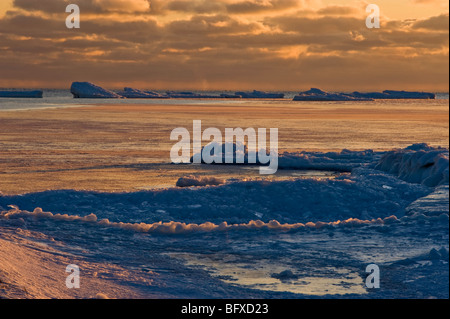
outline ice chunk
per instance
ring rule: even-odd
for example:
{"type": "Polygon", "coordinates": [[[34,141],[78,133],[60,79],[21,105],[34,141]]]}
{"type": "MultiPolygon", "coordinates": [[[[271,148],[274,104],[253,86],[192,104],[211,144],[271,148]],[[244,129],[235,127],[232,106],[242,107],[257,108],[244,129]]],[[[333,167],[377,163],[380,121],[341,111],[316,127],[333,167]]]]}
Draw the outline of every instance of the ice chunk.
{"type": "Polygon", "coordinates": [[[274,273],[270,276],[273,278],[281,280],[279,281],[285,281],[296,280],[300,277],[299,276],[294,274],[291,270],[286,270],[279,273],[274,273]]]}
{"type": "Polygon", "coordinates": [[[71,92],[75,98],[122,98],[121,96],[111,91],[107,90],[88,82],[73,82],[71,88],[71,92]]]}
{"type": "Polygon", "coordinates": [[[225,182],[224,180],[213,177],[205,177],[189,176],[187,177],[183,177],[178,180],[176,186],[179,187],[189,187],[196,186],[194,187],[207,186],[215,186],[224,184],[225,182]]]}

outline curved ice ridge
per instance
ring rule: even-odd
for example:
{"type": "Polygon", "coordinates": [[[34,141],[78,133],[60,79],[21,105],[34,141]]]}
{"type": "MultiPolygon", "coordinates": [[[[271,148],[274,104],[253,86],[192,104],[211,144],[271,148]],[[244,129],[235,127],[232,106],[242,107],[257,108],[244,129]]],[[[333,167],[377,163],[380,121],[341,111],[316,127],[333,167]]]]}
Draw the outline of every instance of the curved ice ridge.
{"type": "Polygon", "coordinates": [[[58,214],[54,214],[50,212],[44,212],[41,208],[37,208],[32,212],[24,210],[20,210],[17,206],[11,205],[11,210],[0,212],[0,218],[7,219],[24,216],[39,218],[46,218],[64,221],[73,221],[94,223],[100,226],[118,228],[136,232],[174,235],[201,232],[211,232],[216,231],[221,232],[233,230],[265,230],[286,231],[308,229],[326,229],[342,227],[352,227],[376,225],[381,226],[416,220],[427,220],[440,222],[448,225],[449,219],[449,214],[442,214],[438,216],[426,216],[422,214],[416,214],[409,216],[405,216],[400,219],[393,215],[384,219],[380,218],[369,220],[364,220],[353,218],[341,221],[327,222],[310,222],[306,223],[282,224],[275,220],[266,223],[260,220],[253,220],[247,223],[231,224],[224,222],[218,225],[211,222],[207,222],[200,224],[177,222],[174,221],[166,223],[160,222],[151,224],[141,223],[134,223],[112,222],[107,219],[99,220],[95,214],[91,214],[83,217],[78,215],[58,214]]]}

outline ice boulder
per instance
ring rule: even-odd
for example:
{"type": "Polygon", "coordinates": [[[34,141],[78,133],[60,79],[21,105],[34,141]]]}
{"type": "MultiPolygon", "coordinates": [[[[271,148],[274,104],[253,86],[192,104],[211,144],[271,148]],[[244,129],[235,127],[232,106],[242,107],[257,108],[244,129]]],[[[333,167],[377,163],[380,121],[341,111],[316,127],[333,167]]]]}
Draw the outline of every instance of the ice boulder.
{"type": "Polygon", "coordinates": [[[43,98],[43,91],[39,90],[36,90],[32,91],[0,91],[0,98],[43,98]]]}
{"type": "Polygon", "coordinates": [[[316,88],[312,88],[311,90],[307,91],[301,92],[296,96],[294,97],[294,101],[373,101],[373,99],[364,97],[356,97],[350,94],[340,93],[332,93],[326,92],[316,88]]]}
{"type": "Polygon", "coordinates": [[[109,90],[104,89],[89,82],[73,82],[71,88],[71,92],[75,98],[101,98],[108,99],[113,98],[118,99],[123,97],[109,90]]]}

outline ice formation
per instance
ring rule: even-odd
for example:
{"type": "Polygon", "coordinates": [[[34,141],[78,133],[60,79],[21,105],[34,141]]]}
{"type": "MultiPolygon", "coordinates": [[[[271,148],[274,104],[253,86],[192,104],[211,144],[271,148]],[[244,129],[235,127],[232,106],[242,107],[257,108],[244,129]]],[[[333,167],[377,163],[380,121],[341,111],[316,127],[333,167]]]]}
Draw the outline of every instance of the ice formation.
{"type": "Polygon", "coordinates": [[[416,92],[398,91],[386,90],[381,93],[377,92],[366,93],[354,92],[352,96],[361,98],[378,99],[436,99],[436,94],[432,93],[424,92],[416,92]]]}
{"type": "Polygon", "coordinates": [[[417,92],[397,91],[387,90],[381,93],[382,92],[359,93],[361,92],[347,93],[332,93],[326,92],[316,88],[312,88],[311,90],[299,93],[298,95],[294,97],[294,101],[371,101],[379,99],[436,99],[436,94],[432,93],[422,92],[417,92]]]}
{"type": "MultiPolygon", "coordinates": [[[[37,234],[35,247],[49,252],[53,244],[79,255],[131,269],[133,274],[145,276],[156,273],[154,285],[140,286],[152,296],[159,294],[180,297],[309,297],[318,295],[302,287],[320,285],[323,280],[332,279],[346,293],[353,293],[355,297],[385,298],[448,297],[448,150],[419,144],[387,152],[362,151],[283,153],[279,162],[287,168],[310,169],[341,169],[349,172],[330,179],[297,179],[282,181],[259,181],[233,180],[221,185],[210,187],[215,182],[197,176],[179,180],[182,185],[202,185],[206,187],[175,188],[127,193],[101,193],[64,190],[0,197],[0,226],[23,234],[22,229],[37,234]],[[366,266],[374,262],[382,268],[382,282],[395,283],[377,291],[365,291],[363,276],[357,276],[353,287],[345,282],[349,272],[363,274],[366,266]],[[231,269],[239,280],[228,284],[229,273],[220,273],[220,268],[231,269]],[[245,288],[245,273],[252,275],[253,284],[245,288]],[[187,258],[186,265],[175,258],[183,255],[187,258]],[[283,284],[274,287],[273,278],[283,284]],[[43,238],[55,238],[51,242],[43,238]],[[289,289],[295,287],[293,295],[289,289]]],[[[135,287],[137,283],[124,276],[119,283],[135,287]]],[[[329,285],[324,293],[338,299],[343,296],[328,291],[329,285]]]]}
{"type": "Polygon", "coordinates": [[[247,99],[282,99],[286,96],[282,93],[271,93],[254,90],[253,92],[237,92],[236,91],[235,96],[247,99]]]}
{"type": "Polygon", "coordinates": [[[43,91],[39,90],[36,90],[32,91],[0,91],[0,98],[43,98],[43,91]]]}
{"type": "Polygon", "coordinates": [[[371,101],[374,99],[363,97],[358,97],[342,93],[329,93],[316,88],[312,88],[311,90],[299,93],[298,95],[294,97],[294,101],[371,101]]]}
{"type": "Polygon", "coordinates": [[[159,99],[170,98],[167,96],[165,96],[155,92],[149,91],[144,91],[127,87],[123,89],[125,90],[117,93],[117,94],[125,98],[130,99],[159,99]]]}
{"type": "Polygon", "coordinates": [[[107,90],[88,82],[73,82],[71,88],[71,92],[75,98],[117,98],[121,98],[121,96],[111,91],[107,90]]]}
{"type": "Polygon", "coordinates": [[[376,169],[384,171],[399,177],[399,178],[408,182],[422,184],[431,187],[449,184],[449,153],[448,149],[438,148],[434,148],[424,144],[416,144],[402,150],[394,150],[384,155],[375,167],[376,169]]]}
{"type": "Polygon", "coordinates": [[[224,184],[225,182],[224,180],[216,178],[217,177],[206,177],[190,176],[186,176],[188,177],[183,177],[178,180],[176,184],[177,187],[190,187],[211,186],[215,186],[224,184]]]}

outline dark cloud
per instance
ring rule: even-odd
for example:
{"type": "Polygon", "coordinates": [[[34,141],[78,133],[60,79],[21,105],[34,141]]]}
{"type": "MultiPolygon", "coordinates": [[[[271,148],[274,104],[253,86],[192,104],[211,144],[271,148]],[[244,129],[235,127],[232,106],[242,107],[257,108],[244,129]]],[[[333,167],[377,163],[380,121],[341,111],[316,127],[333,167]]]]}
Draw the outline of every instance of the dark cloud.
{"type": "Polygon", "coordinates": [[[299,1],[297,0],[248,0],[232,3],[227,5],[227,12],[234,14],[251,14],[265,12],[271,12],[289,9],[295,8],[299,8],[299,1]]]}
{"type": "Polygon", "coordinates": [[[423,29],[439,31],[449,31],[449,14],[447,13],[448,14],[443,14],[438,16],[429,18],[424,20],[420,20],[416,22],[413,24],[413,28],[418,29],[423,29]]]}

